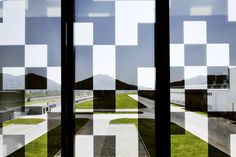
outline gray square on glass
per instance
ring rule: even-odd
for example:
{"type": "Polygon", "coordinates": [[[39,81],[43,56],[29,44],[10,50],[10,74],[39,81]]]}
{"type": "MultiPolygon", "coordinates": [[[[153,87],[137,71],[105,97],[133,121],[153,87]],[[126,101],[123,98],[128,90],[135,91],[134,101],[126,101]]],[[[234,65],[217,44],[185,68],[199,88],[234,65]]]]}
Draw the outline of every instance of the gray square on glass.
{"type": "Polygon", "coordinates": [[[204,44],[198,44],[196,45],[185,45],[185,66],[205,66],[206,64],[206,45],[204,44]]]}

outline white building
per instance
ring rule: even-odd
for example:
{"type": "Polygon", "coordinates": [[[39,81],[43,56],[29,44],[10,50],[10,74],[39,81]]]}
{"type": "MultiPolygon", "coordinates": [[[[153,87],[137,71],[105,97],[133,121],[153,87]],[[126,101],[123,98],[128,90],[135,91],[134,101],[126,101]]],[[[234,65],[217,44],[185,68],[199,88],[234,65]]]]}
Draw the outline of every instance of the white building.
{"type": "MultiPolygon", "coordinates": [[[[202,88],[201,90],[207,92],[205,92],[207,96],[207,107],[208,111],[212,111],[221,112],[228,111],[228,112],[232,111],[236,111],[236,69],[235,67],[229,69],[229,84],[228,88],[210,88],[206,89],[202,88]]],[[[170,95],[171,101],[171,103],[179,104],[180,105],[185,106],[186,101],[185,103],[186,96],[185,94],[187,90],[199,90],[198,86],[197,88],[185,89],[173,89],[175,88],[170,89],[171,93],[170,95]]]]}

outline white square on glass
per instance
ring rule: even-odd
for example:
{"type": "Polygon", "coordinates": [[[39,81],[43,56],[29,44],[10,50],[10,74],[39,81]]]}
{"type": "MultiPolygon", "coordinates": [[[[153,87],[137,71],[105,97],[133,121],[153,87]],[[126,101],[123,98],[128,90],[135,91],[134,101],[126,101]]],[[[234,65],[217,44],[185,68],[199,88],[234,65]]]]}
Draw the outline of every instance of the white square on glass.
{"type": "Polygon", "coordinates": [[[74,26],[74,45],[93,45],[93,23],[75,23],[74,26]]]}
{"type": "Polygon", "coordinates": [[[170,66],[184,66],[184,44],[170,44],[170,66]]]}
{"type": "Polygon", "coordinates": [[[115,69],[116,61],[115,46],[113,45],[94,45],[93,48],[93,77],[94,75],[93,81],[93,85],[94,83],[93,89],[98,90],[115,90],[116,86],[115,85],[115,75],[116,67],[115,69]]]}
{"type": "Polygon", "coordinates": [[[207,66],[229,66],[229,44],[207,44],[207,66]]]}
{"type": "Polygon", "coordinates": [[[155,85],[156,79],[155,81],[156,77],[155,68],[153,67],[139,67],[138,70],[138,90],[155,90],[155,85]]]}
{"type": "Polygon", "coordinates": [[[207,66],[185,66],[184,69],[185,86],[185,89],[207,89],[207,66]]]}
{"type": "Polygon", "coordinates": [[[25,67],[47,67],[47,45],[25,45],[25,67]]]}
{"type": "Polygon", "coordinates": [[[184,21],[184,44],[206,44],[207,42],[207,38],[206,21],[184,21]]]}

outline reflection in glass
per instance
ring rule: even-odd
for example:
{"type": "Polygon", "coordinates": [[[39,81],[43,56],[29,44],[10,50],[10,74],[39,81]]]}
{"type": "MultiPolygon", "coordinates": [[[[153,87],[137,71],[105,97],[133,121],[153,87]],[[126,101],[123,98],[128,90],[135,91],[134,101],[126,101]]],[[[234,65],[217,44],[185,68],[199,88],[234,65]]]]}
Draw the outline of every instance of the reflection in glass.
{"type": "Polygon", "coordinates": [[[61,21],[60,14],[60,0],[53,1],[47,0],[36,1],[32,0],[20,0],[18,1],[0,1],[0,35],[0,111],[1,133],[0,144],[0,156],[6,156],[29,157],[38,156],[42,157],[47,156],[54,156],[60,152],[61,142],[60,115],[61,109],[61,83],[60,60],[61,56],[60,47],[60,34],[61,30],[60,25],[61,21]]]}
{"type": "Polygon", "coordinates": [[[171,154],[173,156],[179,156],[186,153],[186,156],[207,156],[211,157],[220,156],[235,156],[235,145],[236,147],[235,136],[236,131],[235,122],[235,89],[234,85],[235,69],[235,46],[236,38],[232,35],[236,33],[235,16],[235,6],[232,0],[227,1],[219,0],[213,1],[181,0],[170,0],[170,52],[171,100],[171,154]]]}
{"type": "Polygon", "coordinates": [[[155,76],[154,53],[154,41],[155,1],[109,1],[75,0],[74,44],[76,57],[75,78],[75,109],[74,113],[76,118],[75,155],[79,157],[98,156],[121,156],[119,157],[155,156],[155,117],[154,113],[155,107],[155,76]]]}

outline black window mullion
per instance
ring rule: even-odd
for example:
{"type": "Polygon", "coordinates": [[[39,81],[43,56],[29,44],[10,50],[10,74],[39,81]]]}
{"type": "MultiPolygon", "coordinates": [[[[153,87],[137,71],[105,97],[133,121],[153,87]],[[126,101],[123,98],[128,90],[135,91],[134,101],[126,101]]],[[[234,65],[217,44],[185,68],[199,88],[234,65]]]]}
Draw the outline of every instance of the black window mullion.
{"type": "Polygon", "coordinates": [[[155,115],[156,121],[156,149],[157,155],[155,156],[162,157],[166,157],[171,156],[170,149],[170,80],[169,49],[169,0],[156,0],[156,21],[155,39],[156,43],[155,47],[156,53],[155,52],[156,76],[156,99],[155,115]]]}
{"type": "Polygon", "coordinates": [[[61,119],[62,125],[62,144],[61,155],[64,157],[73,157],[75,152],[74,145],[75,126],[74,107],[74,85],[75,79],[74,75],[75,71],[74,72],[75,66],[75,56],[73,40],[73,34],[74,12],[74,0],[62,0],[61,3],[62,14],[61,27],[61,49],[62,55],[61,62],[62,74],[61,72],[62,84],[62,98],[61,109],[62,117],[61,115],[62,121],[61,119]]]}

